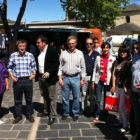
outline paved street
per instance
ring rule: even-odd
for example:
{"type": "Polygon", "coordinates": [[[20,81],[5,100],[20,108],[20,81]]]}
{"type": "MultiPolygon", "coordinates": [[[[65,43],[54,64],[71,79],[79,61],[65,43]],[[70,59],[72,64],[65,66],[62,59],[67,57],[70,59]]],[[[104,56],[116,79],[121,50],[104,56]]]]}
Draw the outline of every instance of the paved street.
{"type": "Polygon", "coordinates": [[[80,115],[79,118],[78,122],[73,122],[71,117],[64,121],[61,120],[62,111],[61,96],[61,91],[59,86],[57,85],[56,91],[57,95],[57,108],[58,116],[56,122],[51,126],[47,126],[48,118],[40,118],[36,116],[43,106],[41,97],[38,86],[38,83],[34,83],[34,94],[33,98],[35,113],[35,123],[31,123],[26,119],[25,115],[25,107],[23,104],[23,119],[17,124],[12,124],[13,120],[14,110],[13,94],[12,83],[11,83],[9,91],[5,93],[2,108],[2,113],[0,117],[1,119],[4,123],[0,125],[0,140],[18,140],[16,139],[23,140],[102,140],[106,139],[111,140],[129,140],[131,139],[131,135],[124,136],[124,135],[120,133],[117,129],[112,126],[118,121],[118,117],[116,113],[111,113],[109,116],[109,122],[107,123],[102,122],[96,123],[92,122],[92,117],[87,117],[83,115],[80,115]]]}

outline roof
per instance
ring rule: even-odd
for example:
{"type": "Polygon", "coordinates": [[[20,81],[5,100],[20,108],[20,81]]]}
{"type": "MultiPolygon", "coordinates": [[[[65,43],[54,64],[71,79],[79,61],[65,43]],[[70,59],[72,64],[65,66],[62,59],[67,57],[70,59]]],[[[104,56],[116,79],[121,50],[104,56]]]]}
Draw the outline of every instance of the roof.
{"type": "Polygon", "coordinates": [[[114,28],[109,31],[113,31],[124,32],[124,31],[131,32],[140,32],[140,27],[133,23],[126,23],[122,24],[118,26],[117,26],[114,28]]]}
{"type": "Polygon", "coordinates": [[[140,10],[140,6],[134,3],[135,4],[132,4],[128,6],[124,9],[124,12],[135,11],[136,11],[140,10]]]}

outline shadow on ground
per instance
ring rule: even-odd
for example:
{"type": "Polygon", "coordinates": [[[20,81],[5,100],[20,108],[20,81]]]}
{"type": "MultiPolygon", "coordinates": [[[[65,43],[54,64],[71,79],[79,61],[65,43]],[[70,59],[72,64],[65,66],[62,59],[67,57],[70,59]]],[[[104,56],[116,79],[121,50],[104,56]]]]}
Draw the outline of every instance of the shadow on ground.
{"type": "MultiPolygon", "coordinates": [[[[120,130],[116,128],[115,129],[114,124],[118,122],[116,115],[110,114],[109,113],[109,117],[108,122],[104,123],[98,122],[100,123],[95,123],[95,126],[100,129],[101,133],[104,135],[104,139],[111,140],[129,140],[128,137],[125,136],[124,134],[119,131],[120,130]]],[[[126,135],[128,136],[128,134],[126,135]]]]}
{"type": "Polygon", "coordinates": [[[9,109],[7,108],[2,107],[0,111],[0,118],[2,118],[9,113],[9,109]]]}

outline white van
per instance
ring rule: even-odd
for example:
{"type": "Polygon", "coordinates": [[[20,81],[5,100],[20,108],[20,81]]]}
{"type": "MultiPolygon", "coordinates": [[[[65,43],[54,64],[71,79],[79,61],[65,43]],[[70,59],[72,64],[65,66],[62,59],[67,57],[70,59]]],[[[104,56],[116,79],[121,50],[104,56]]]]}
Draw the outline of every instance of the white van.
{"type": "Polygon", "coordinates": [[[132,35],[111,35],[113,36],[109,36],[112,37],[113,45],[114,47],[118,47],[121,46],[121,45],[125,38],[126,38],[130,37],[131,39],[132,35]]]}

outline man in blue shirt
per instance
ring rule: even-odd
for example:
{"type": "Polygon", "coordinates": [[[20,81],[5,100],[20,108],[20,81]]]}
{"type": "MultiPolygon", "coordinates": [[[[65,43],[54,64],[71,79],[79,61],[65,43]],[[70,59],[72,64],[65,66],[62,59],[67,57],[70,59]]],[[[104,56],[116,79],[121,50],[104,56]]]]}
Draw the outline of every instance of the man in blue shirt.
{"type": "MultiPolygon", "coordinates": [[[[91,78],[93,71],[94,64],[96,57],[100,55],[98,52],[93,49],[93,39],[91,38],[87,38],[86,41],[86,50],[87,51],[83,52],[85,60],[86,67],[86,71],[87,75],[85,78],[85,84],[82,89],[81,104],[82,112],[85,111],[86,111],[87,103],[87,94],[89,95],[90,101],[90,105],[91,103],[90,108],[91,106],[94,107],[94,105],[92,104],[95,100],[91,97],[95,97],[93,95],[93,91],[91,87],[91,78]]],[[[92,107],[90,110],[93,111],[92,107]]]]}
{"type": "Polygon", "coordinates": [[[27,42],[26,41],[21,39],[22,40],[17,41],[17,44],[18,52],[13,53],[11,54],[8,66],[9,75],[13,81],[14,96],[15,108],[16,117],[12,124],[14,124],[18,123],[22,118],[22,100],[23,92],[24,92],[27,108],[27,118],[28,118],[30,122],[34,122],[34,118],[32,117],[33,111],[32,97],[33,95],[33,86],[32,79],[36,78],[35,77],[36,71],[36,64],[34,56],[31,53],[27,52],[26,51],[27,42]]]}

